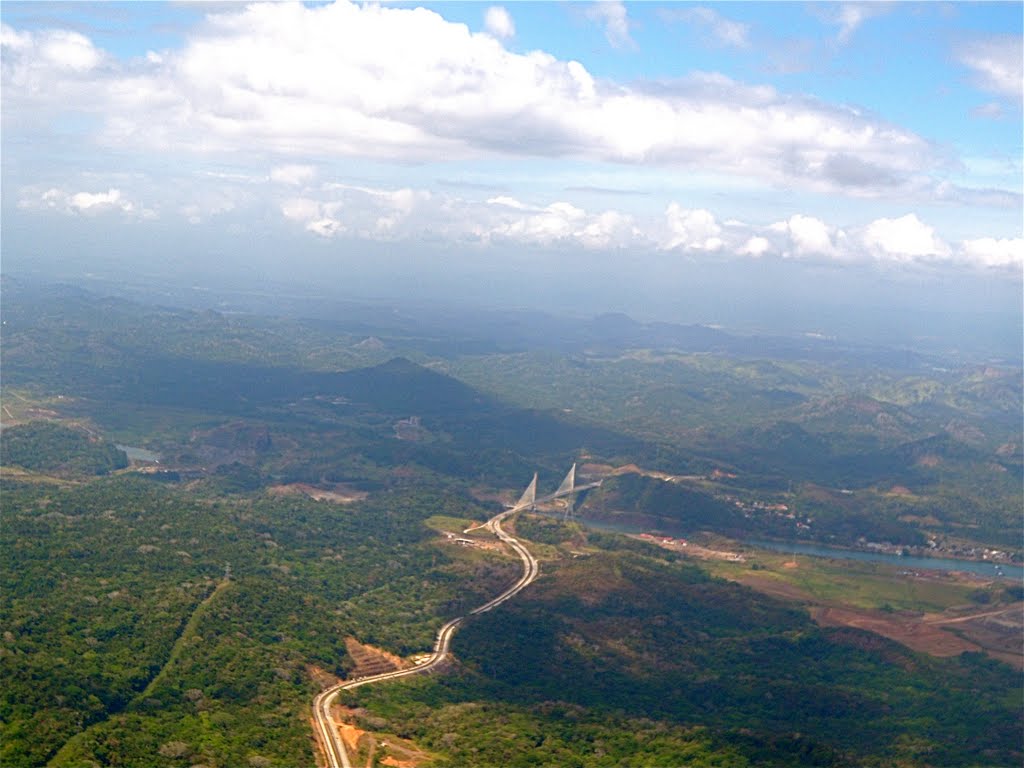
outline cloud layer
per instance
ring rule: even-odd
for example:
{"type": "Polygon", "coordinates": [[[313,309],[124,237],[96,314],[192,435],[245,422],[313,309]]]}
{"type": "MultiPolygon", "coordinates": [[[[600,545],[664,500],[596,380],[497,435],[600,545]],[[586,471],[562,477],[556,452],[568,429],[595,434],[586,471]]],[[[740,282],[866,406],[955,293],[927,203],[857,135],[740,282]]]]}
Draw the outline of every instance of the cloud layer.
{"type": "Polygon", "coordinates": [[[783,220],[755,225],[734,220],[722,221],[711,211],[670,202],[660,217],[639,217],[614,209],[591,211],[564,200],[535,204],[504,195],[478,200],[411,189],[385,190],[334,183],[307,190],[305,196],[286,198],[280,206],[283,217],[322,237],[346,235],[379,240],[422,240],[482,245],[499,243],[546,247],[569,246],[595,251],[628,249],[635,252],[663,251],[693,258],[779,258],[838,263],[869,262],[896,264],[954,264],[979,268],[1021,268],[1024,264],[1024,238],[967,240],[955,246],[942,241],[933,228],[910,213],[897,218],[879,218],[862,227],[839,227],[812,216],[797,213],[783,220]]]}
{"type": "MultiPolygon", "coordinates": [[[[426,9],[340,2],[330,5],[263,3],[221,6],[188,34],[182,47],[124,59],[105,52],[78,31],[0,29],[4,131],[26,147],[74,134],[86,157],[104,157],[124,171],[133,159],[214,169],[113,175],[86,169],[44,182],[33,179],[15,192],[20,210],[86,216],[180,219],[195,226],[219,216],[268,215],[275,224],[308,237],[583,248],[594,252],[625,249],[689,259],[796,259],[835,263],[944,264],[1020,270],[1024,239],[983,236],[947,243],[934,227],[938,205],[1019,209],[1021,198],[1015,189],[962,188],[941,178],[957,173],[958,161],[923,137],[858,109],[706,72],[626,83],[598,78],[582,64],[540,51],[516,52],[514,15],[503,6],[480,6],[481,33],[426,9]],[[592,177],[608,186],[546,187],[499,183],[487,190],[466,183],[457,194],[412,180],[408,167],[483,162],[511,167],[536,158],[601,169],[592,177]],[[776,204],[752,223],[725,218],[707,199],[687,198],[685,182],[647,189],[646,213],[620,197],[604,208],[617,178],[652,178],[655,172],[665,179],[711,178],[709,187],[784,190],[788,208],[776,204]],[[825,220],[794,200],[821,193],[845,200],[886,202],[854,223],[825,220]],[[344,169],[376,164],[393,172],[369,172],[357,183],[344,169]]],[[[996,117],[1021,96],[1021,42],[1016,36],[964,42],[954,53],[996,101],[987,110],[996,117]]],[[[699,27],[719,48],[749,49],[751,29],[708,7],[662,8],[660,19],[699,27]]],[[[619,58],[633,55],[640,30],[620,2],[589,5],[577,17],[598,25],[619,58]]],[[[888,10],[880,5],[838,4],[820,12],[837,31],[837,47],[862,34],[865,21],[888,10]]],[[[1000,171],[993,185],[1013,174],[1000,171]]]]}
{"type": "MultiPolygon", "coordinates": [[[[920,136],[856,111],[737,82],[719,74],[698,73],[670,82],[629,86],[598,80],[579,62],[560,60],[539,50],[519,55],[506,49],[500,39],[515,32],[509,12],[495,6],[486,12],[488,34],[477,34],[428,10],[339,4],[316,7],[268,2],[212,15],[181,51],[153,52],[129,71],[111,65],[87,39],[75,33],[30,34],[4,29],[4,88],[7,113],[57,114],[76,111],[103,115],[102,141],[107,145],[150,151],[189,150],[200,153],[267,152],[285,156],[364,157],[406,162],[498,156],[558,157],[720,172],[822,190],[841,190],[870,195],[921,187],[940,162],[932,146],[920,136]]],[[[625,46],[630,30],[620,3],[601,3],[591,7],[612,41],[625,46]]],[[[738,45],[745,39],[743,29],[702,8],[688,11],[738,45]]]]}

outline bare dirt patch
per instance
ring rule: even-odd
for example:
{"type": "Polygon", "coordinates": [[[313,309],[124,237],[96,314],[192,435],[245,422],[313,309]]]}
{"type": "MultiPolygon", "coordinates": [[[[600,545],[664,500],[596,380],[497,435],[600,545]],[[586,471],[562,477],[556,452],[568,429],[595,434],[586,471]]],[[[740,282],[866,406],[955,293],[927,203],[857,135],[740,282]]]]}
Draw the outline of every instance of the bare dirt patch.
{"type": "MultiPolygon", "coordinates": [[[[850,627],[868,631],[897,642],[913,650],[940,657],[956,656],[965,651],[986,653],[1019,669],[1024,669],[1024,601],[985,609],[964,606],[941,613],[926,614],[863,609],[848,605],[825,601],[782,579],[755,573],[741,573],[728,577],[765,594],[807,605],[812,619],[823,627],[850,627]]],[[[952,574],[923,575],[919,580],[948,581],[952,574]]],[[[955,577],[967,583],[975,583],[965,577],[955,577]]]]}
{"type": "Polygon", "coordinates": [[[1000,609],[978,612],[970,615],[954,617],[942,616],[928,617],[927,622],[948,631],[953,631],[968,641],[975,643],[992,656],[1006,662],[1019,669],[1024,669],[1024,601],[1000,609]]]}
{"type": "Polygon", "coordinates": [[[350,724],[336,721],[335,725],[349,751],[353,753],[358,752],[358,744],[361,737],[368,733],[350,724]]]}
{"type": "Polygon", "coordinates": [[[344,486],[336,485],[329,488],[323,488],[303,483],[294,483],[269,487],[268,492],[276,496],[302,494],[320,501],[327,501],[340,504],[347,504],[362,500],[369,495],[365,492],[355,490],[344,486]]]}
{"type": "Polygon", "coordinates": [[[378,648],[360,643],[355,638],[349,637],[345,639],[346,649],[356,665],[352,672],[351,677],[361,677],[389,672],[408,667],[410,663],[398,656],[378,648]]]}
{"type": "Polygon", "coordinates": [[[940,657],[956,656],[965,651],[981,651],[982,647],[947,631],[937,625],[924,622],[920,616],[908,616],[900,614],[840,607],[812,606],[811,611],[812,618],[821,626],[844,627],[853,627],[870,631],[896,641],[914,650],[940,657]]]}
{"type": "Polygon", "coordinates": [[[807,603],[814,603],[814,597],[802,589],[787,582],[769,577],[752,574],[740,574],[734,580],[759,592],[784,599],[807,603]]]}
{"type": "Polygon", "coordinates": [[[745,558],[742,554],[724,550],[718,550],[703,546],[687,540],[642,533],[643,534],[628,534],[630,538],[646,541],[665,549],[704,560],[720,560],[734,562],[744,562],[745,558]]]}

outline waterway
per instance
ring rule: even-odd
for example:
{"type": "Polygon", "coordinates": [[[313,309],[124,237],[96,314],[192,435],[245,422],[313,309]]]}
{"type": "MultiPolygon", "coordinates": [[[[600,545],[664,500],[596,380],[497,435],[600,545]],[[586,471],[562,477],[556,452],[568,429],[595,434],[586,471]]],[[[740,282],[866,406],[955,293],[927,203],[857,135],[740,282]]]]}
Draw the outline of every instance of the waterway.
{"type": "Polygon", "coordinates": [[[976,574],[989,578],[1003,578],[1020,582],[1024,581],[1024,567],[1009,564],[942,558],[903,556],[881,552],[865,551],[817,546],[812,544],[749,540],[744,543],[752,546],[782,552],[820,557],[887,563],[908,570],[929,570],[960,571],[976,574]]]}
{"type": "MultiPolygon", "coordinates": [[[[1024,583],[1024,567],[1017,565],[946,558],[903,556],[888,553],[828,547],[802,542],[784,542],[756,540],[747,540],[741,543],[754,547],[787,553],[830,558],[886,563],[908,571],[925,570],[958,571],[971,573],[987,578],[999,578],[1024,583]]],[[[598,520],[581,517],[576,519],[583,524],[596,529],[628,534],[655,533],[675,538],[687,538],[688,534],[680,528],[665,520],[640,520],[617,516],[614,520],[598,520]]],[[[551,517],[562,517],[554,513],[551,517]]]]}

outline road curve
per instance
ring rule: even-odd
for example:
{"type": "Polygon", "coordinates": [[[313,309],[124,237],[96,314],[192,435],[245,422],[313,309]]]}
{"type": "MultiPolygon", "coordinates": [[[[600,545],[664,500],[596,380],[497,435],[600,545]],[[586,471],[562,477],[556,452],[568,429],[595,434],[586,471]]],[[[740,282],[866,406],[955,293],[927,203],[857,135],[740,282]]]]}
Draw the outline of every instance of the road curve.
{"type": "MultiPolygon", "coordinates": [[[[355,679],[335,685],[320,692],[313,701],[314,717],[318,739],[323,745],[329,768],[352,768],[347,751],[331,716],[331,707],[341,690],[349,690],[373,683],[405,677],[425,672],[441,664],[448,656],[452,638],[456,630],[466,617],[459,617],[449,621],[439,630],[433,651],[426,661],[414,667],[355,679]]],[[[501,523],[526,505],[511,508],[491,518],[484,526],[515,551],[523,562],[524,573],[513,585],[493,599],[471,611],[470,615],[485,613],[514,596],[536,579],[539,572],[538,562],[520,542],[501,529],[501,523]]]]}

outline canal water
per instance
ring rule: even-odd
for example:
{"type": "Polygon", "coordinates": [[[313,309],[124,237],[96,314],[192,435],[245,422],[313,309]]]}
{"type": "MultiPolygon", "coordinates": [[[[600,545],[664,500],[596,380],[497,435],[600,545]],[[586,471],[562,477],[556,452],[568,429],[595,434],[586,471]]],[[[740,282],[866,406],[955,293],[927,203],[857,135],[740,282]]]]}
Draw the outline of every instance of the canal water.
{"type": "Polygon", "coordinates": [[[804,543],[793,543],[749,540],[744,543],[757,547],[782,552],[832,558],[887,563],[908,570],[935,570],[968,572],[990,578],[1003,578],[1020,582],[1024,581],[1024,567],[1017,565],[955,559],[906,556],[877,552],[825,547],[804,543]]]}
{"type": "MultiPolygon", "coordinates": [[[[955,559],[906,556],[877,552],[819,546],[811,543],[746,540],[745,545],[787,553],[821,557],[886,563],[907,570],[934,570],[967,572],[989,578],[1001,578],[1024,584],[1024,567],[1017,565],[955,559]]],[[[594,529],[623,533],[655,533],[676,538],[686,538],[688,534],[668,521],[660,520],[638,520],[625,517],[608,520],[596,520],[584,517],[574,519],[594,529]]]]}

